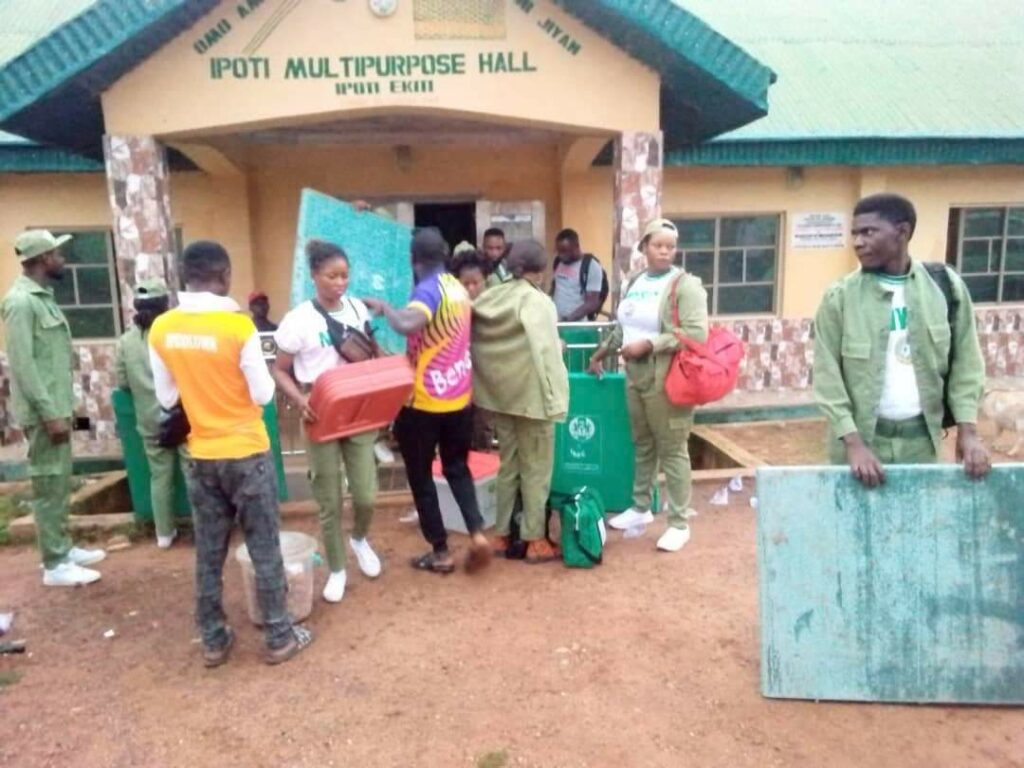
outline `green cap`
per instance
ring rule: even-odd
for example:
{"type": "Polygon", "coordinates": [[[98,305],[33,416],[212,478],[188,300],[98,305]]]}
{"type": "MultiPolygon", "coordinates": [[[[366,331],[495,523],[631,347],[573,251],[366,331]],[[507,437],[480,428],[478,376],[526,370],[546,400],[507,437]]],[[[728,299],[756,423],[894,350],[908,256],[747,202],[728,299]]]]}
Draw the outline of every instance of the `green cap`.
{"type": "Polygon", "coordinates": [[[50,231],[37,229],[24,231],[14,240],[15,252],[20,262],[23,262],[59,248],[72,239],[71,235],[62,235],[56,238],[50,231]]]}
{"type": "Polygon", "coordinates": [[[169,295],[169,291],[165,281],[159,278],[151,278],[138,283],[134,291],[136,298],[143,299],[148,299],[164,297],[169,295]]]}
{"type": "Polygon", "coordinates": [[[676,226],[671,220],[660,218],[651,221],[646,227],[641,238],[641,242],[651,236],[660,232],[665,231],[669,232],[678,236],[678,230],[676,226]]]}

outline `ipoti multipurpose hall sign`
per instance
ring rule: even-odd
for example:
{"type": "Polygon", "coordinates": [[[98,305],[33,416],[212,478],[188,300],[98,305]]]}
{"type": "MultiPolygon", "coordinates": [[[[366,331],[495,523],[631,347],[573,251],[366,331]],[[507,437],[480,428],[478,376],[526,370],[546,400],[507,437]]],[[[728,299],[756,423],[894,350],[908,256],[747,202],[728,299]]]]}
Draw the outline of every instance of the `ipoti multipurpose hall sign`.
{"type": "MultiPolygon", "coordinates": [[[[416,51],[412,45],[405,50],[393,43],[384,43],[385,50],[372,53],[338,51],[329,55],[313,52],[284,56],[261,55],[261,49],[305,0],[248,0],[226,6],[213,23],[199,29],[191,44],[195,54],[207,59],[207,74],[211,81],[246,81],[323,82],[337,97],[395,94],[434,94],[448,80],[469,75],[532,74],[540,70],[535,58],[529,51],[513,46],[502,49],[498,39],[494,50],[457,51],[457,43],[447,50],[416,51]],[[224,44],[232,37],[244,37],[242,55],[219,55],[232,47],[224,44]]],[[[562,50],[567,57],[577,57],[583,49],[583,43],[556,21],[542,12],[532,0],[510,0],[506,12],[527,15],[542,39],[562,50]]],[[[381,17],[394,13],[394,3],[369,2],[371,9],[381,17]],[[381,7],[389,8],[388,12],[378,12],[381,7]]],[[[359,1],[338,4],[341,8],[359,1]]],[[[326,5],[325,11],[335,10],[326,5]]]]}
{"type": "Polygon", "coordinates": [[[792,221],[791,236],[790,244],[792,248],[842,248],[846,246],[846,239],[847,227],[845,214],[840,212],[811,212],[795,214],[792,221]]]}

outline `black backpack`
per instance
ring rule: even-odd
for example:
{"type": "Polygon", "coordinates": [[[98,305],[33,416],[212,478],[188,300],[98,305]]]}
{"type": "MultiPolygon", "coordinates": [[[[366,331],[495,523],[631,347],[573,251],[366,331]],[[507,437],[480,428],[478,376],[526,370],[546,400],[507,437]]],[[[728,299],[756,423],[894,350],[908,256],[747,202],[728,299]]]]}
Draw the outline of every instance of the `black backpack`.
{"type": "Polygon", "coordinates": [[[947,306],[947,322],[950,327],[951,335],[947,375],[944,385],[943,399],[944,409],[942,428],[946,430],[956,425],[956,421],[949,406],[948,386],[954,360],[955,340],[955,317],[959,306],[959,302],[954,295],[951,280],[945,264],[930,262],[922,263],[930,277],[937,286],[945,298],[947,306]]]}
{"type": "MultiPolygon", "coordinates": [[[[586,295],[586,286],[591,262],[596,261],[596,257],[590,253],[586,253],[582,257],[579,276],[581,297],[586,295]]],[[[603,307],[610,292],[610,286],[606,270],[598,263],[602,273],[602,282],[600,292],[600,306],[603,307]]],[[[553,270],[556,270],[563,263],[560,257],[556,256],[554,261],[553,270]]],[[[592,321],[596,319],[597,314],[595,313],[587,317],[592,321]]],[[[552,295],[554,291],[554,287],[552,284],[552,295]]]]}

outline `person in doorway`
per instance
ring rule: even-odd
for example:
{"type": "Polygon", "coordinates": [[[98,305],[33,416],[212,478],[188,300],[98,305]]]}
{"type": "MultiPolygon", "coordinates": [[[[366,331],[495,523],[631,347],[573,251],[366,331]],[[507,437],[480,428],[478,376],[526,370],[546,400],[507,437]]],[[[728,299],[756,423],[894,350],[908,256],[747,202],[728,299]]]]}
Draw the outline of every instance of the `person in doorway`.
{"type": "Polygon", "coordinates": [[[554,304],[541,288],[547,263],[543,245],[531,239],[514,243],[506,260],[514,279],[487,290],[474,305],[473,337],[472,348],[475,398],[478,405],[493,413],[500,449],[501,463],[497,481],[497,509],[495,554],[505,554],[510,544],[510,528],[517,497],[522,498],[521,538],[527,543],[526,563],[541,563],[556,559],[558,554],[546,537],[545,516],[553,469],[555,424],[565,420],[568,409],[568,374],[563,360],[554,304]]]}
{"type": "Polygon", "coordinates": [[[601,376],[604,358],[617,350],[624,360],[627,383],[627,404],[636,456],[632,507],[608,521],[611,527],[622,531],[653,522],[652,501],[659,467],[665,472],[668,509],[668,527],[656,543],[659,551],[678,552],[690,539],[688,520],[691,499],[691,467],[687,444],[693,424],[693,408],[676,406],[669,401],[664,390],[664,384],[672,359],[680,346],[679,335],[701,342],[706,340],[708,332],[707,297],[700,279],[673,266],[678,238],[677,228],[670,220],[658,219],[646,226],[640,247],[647,259],[647,268],[627,288],[618,308],[616,326],[591,358],[589,371],[601,376]],[[673,319],[678,311],[678,325],[673,319]]]}
{"type": "Polygon", "coordinates": [[[575,230],[565,228],[555,237],[556,257],[554,261],[552,291],[559,322],[576,322],[595,319],[602,306],[606,293],[606,277],[603,269],[593,254],[585,254],[581,251],[579,236],[575,230]]]}
{"type": "Polygon", "coordinates": [[[487,286],[490,263],[471,244],[464,242],[456,246],[451,270],[466,290],[471,300],[475,301],[487,286]]]}
{"type": "Polygon", "coordinates": [[[482,252],[488,263],[487,288],[505,282],[512,278],[504,260],[508,252],[508,247],[504,230],[492,226],[485,231],[482,242],[482,252]]]}
{"type": "Polygon", "coordinates": [[[992,465],[975,426],[986,377],[970,295],[958,273],[943,264],[930,265],[911,259],[908,247],[916,226],[916,213],[910,201],[896,194],[875,194],[859,201],[854,210],[852,233],[860,268],[829,287],[815,317],[814,394],[830,426],[829,453],[833,463],[848,464],[853,475],[868,488],[885,482],[884,464],[931,463],[937,461],[942,438],[944,414],[948,410],[957,426],[956,454],[970,478],[985,477],[992,465]]]}
{"type": "Polygon", "coordinates": [[[67,235],[56,237],[46,230],[30,230],[17,235],[14,253],[23,269],[0,306],[6,333],[6,348],[11,379],[11,408],[13,417],[24,431],[28,444],[28,470],[33,492],[32,506],[38,544],[43,566],[43,583],[47,586],[73,586],[92,583],[100,579],[101,573],[89,567],[106,558],[103,550],[74,547],[67,531],[72,473],[71,420],[73,414],[72,361],[71,333],[66,318],[58,306],[50,283],[63,279],[65,259],[60,248],[72,238],[67,235]]]}
{"type": "Polygon", "coordinates": [[[133,328],[119,338],[116,350],[115,362],[117,386],[131,393],[135,409],[137,430],[142,438],[150,473],[151,500],[158,548],[169,549],[178,535],[175,520],[175,479],[180,462],[187,460],[187,453],[184,448],[166,448],[159,445],[158,438],[160,430],[160,406],[157,400],[149,353],[148,340],[150,328],[155,320],[169,309],[169,292],[166,283],[158,277],[138,283],[135,290],[133,328]]]}
{"type": "MultiPolygon", "coordinates": [[[[327,241],[309,240],[305,249],[316,294],[314,299],[302,303],[287,313],[274,337],[278,350],[272,373],[279,388],[292,402],[307,424],[315,423],[317,415],[309,406],[309,392],[320,374],[346,363],[331,338],[324,312],[343,325],[362,330],[366,328],[370,315],[361,300],[346,296],[350,277],[350,260],[341,248],[327,241]]],[[[307,453],[314,496],[317,500],[322,533],[330,574],[322,595],[327,602],[341,602],[346,588],[346,551],[341,539],[341,516],[345,483],[351,492],[354,522],[349,543],[355,553],[360,570],[368,578],[377,578],[381,572],[381,563],[367,538],[373,515],[378,485],[374,446],[378,431],[372,431],[321,444],[307,439],[307,453]]]]}
{"type": "Polygon", "coordinates": [[[249,311],[258,332],[261,333],[271,333],[277,331],[278,325],[273,322],[269,319],[270,307],[269,299],[266,293],[262,291],[253,291],[248,298],[249,311]]]}
{"type": "Polygon", "coordinates": [[[492,550],[482,530],[483,524],[467,460],[472,438],[472,377],[470,351],[471,321],[471,300],[459,280],[448,272],[449,250],[437,229],[422,229],[414,234],[411,245],[411,258],[416,281],[408,306],[399,310],[378,299],[363,300],[372,311],[384,315],[393,329],[408,337],[408,354],[416,373],[412,400],[400,413],[395,428],[423,534],[433,550],[413,560],[415,569],[447,574],[455,570],[431,469],[438,448],[443,470],[471,537],[471,548],[466,561],[466,571],[473,572],[489,564],[492,550]]]}
{"type": "Polygon", "coordinates": [[[186,478],[189,500],[192,507],[196,549],[196,620],[200,630],[205,667],[216,667],[227,661],[236,636],[227,624],[222,602],[224,564],[234,523],[239,522],[254,569],[257,597],[263,620],[267,664],[278,664],[293,658],[313,641],[311,631],[293,624],[286,610],[287,585],[279,539],[277,479],[261,408],[274,397],[275,386],[263,357],[259,337],[253,322],[229,296],[232,268],[227,251],[216,242],[196,241],[185,248],[182,258],[186,291],[179,293],[179,306],[155,319],[149,334],[150,354],[157,400],[167,410],[181,403],[190,424],[186,478]]]}

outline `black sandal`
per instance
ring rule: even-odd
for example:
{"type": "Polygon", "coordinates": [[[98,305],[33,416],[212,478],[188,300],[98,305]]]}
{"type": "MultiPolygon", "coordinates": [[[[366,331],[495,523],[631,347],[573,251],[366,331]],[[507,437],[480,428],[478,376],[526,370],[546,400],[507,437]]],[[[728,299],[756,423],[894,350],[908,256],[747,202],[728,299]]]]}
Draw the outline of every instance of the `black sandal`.
{"type": "Polygon", "coordinates": [[[418,570],[431,572],[445,575],[453,573],[455,569],[455,562],[441,562],[436,552],[431,551],[419,557],[413,558],[411,562],[412,567],[418,570]]]}

